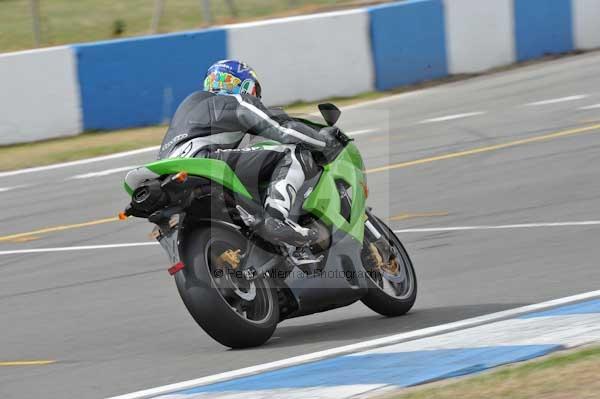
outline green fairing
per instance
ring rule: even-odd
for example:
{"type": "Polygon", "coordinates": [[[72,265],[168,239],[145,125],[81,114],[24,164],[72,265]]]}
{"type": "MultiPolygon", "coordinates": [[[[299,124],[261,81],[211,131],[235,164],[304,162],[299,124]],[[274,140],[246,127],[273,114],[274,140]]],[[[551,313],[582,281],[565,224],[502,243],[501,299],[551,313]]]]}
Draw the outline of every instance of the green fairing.
{"type": "Polygon", "coordinates": [[[172,158],[159,161],[146,165],[149,170],[160,175],[173,174],[184,171],[191,175],[200,176],[205,177],[216,182],[229,189],[252,200],[252,196],[230,167],[225,162],[218,160],[202,158],[172,158]]]}
{"type": "Polygon", "coordinates": [[[332,225],[345,232],[362,243],[364,235],[364,221],[366,202],[363,185],[366,185],[363,162],[359,152],[355,145],[350,143],[334,161],[324,166],[324,171],[318,183],[303,205],[304,210],[313,214],[328,224],[332,225]],[[345,181],[352,189],[352,205],[350,223],[341,215],[341,201],[336,185],[337,180],[345,181]]]}
{"type": "Polygon", "coordinates": [[[125,181],[124,183],[124,188],[126,192],[130,195],[132,195],[134,190],[133,191],[125,181]]]}
{"type": "MultiPolygon", "coordinates": [[[[354,144],[350,143],[346,147],[334,161],[324,166],[324,171],[317,184],[303,205],[304,210],[313,214],[328,224],[336,227],[362,243],[364,234],[365,198],[363,186],[366,185],[363,162],[360,153],[354,144]],[[341,201],[336,185],[337,180],[345,181],[352,189],[352,208],[349,222],[341,215],[341,201]]],[[[202,158],[172,158],[145,165],[149,170],[159,175],[173,174],[184,171],[192,175],[206,177],[243,196],[252,199],[251,195],[230,167],[224,161],[202,158]]],[[[132,195],[131,188],[125,183],[125,190],[132,195]]],[[[272,143],[260,143],[267,146],[272,143]]]]}

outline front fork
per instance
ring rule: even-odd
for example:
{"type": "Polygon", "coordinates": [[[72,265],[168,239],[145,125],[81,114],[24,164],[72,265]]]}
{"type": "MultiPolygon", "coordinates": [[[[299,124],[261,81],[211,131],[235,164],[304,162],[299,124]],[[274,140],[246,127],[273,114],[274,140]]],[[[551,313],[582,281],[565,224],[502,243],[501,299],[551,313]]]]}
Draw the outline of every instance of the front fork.
{"type": "Polygon", "coordinates": [[[365,235],[371,239],[371,242],[375,242],[380,240],[382,237],[382,235],[378,230],[373,224],[371,220],[375,218],[371,215],[370,209],[366,211],[367,218],[365,224],[365,235]]]}
{"type": "Polygon", "coordinates": [[[385,226],[380,225],[383,223],[372,214],[370,208],[366,212],[367,218],[365,225],[365,239],[369,250],[380,273],[389,281],[396,283],[402,283],[406,277],[404,267],[398,267],[398,252],[393,246],[391,237],[387,237],[381,232],[386,230],[385,226]]]}

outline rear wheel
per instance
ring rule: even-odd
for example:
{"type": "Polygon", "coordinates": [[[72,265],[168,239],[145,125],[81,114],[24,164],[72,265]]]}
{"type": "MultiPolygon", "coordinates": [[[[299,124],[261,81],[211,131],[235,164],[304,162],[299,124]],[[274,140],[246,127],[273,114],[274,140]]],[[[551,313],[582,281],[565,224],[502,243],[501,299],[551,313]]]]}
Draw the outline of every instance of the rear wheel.
{"type": "Polygon", "coordinates": [[[367,282],[369,286],[368,293],[362,298],[362,302],[372,310],[384,316],[398,316],[406,313],[413,307],[417,293],[417,280],[413,266],[406,250],[394,232],[383,222],[378,218],[370,216],[369,219],[382,235],[385,241],[390,247],[390,256],[383,254],[372,244],[365,241],[362,253],[363,263],[367,271],[367,282]]]}
{"type": "Polygon", "coordinates": [[[234,229],[219,225],[211,226],[193,231],[190,235],[185,237],[182,254],[185,268],[175,274],[176,283],[181,296],[188,310],[195,320],[213,339],[226,346],[233,348],[243,348],[261,345],[271,337],[279,320],[279,309],[276,291],[268,278],[259,278],[250,282],[244,279],[236,269],[239,262],[238,254],[246,248],[246,239],[234,229]]]}

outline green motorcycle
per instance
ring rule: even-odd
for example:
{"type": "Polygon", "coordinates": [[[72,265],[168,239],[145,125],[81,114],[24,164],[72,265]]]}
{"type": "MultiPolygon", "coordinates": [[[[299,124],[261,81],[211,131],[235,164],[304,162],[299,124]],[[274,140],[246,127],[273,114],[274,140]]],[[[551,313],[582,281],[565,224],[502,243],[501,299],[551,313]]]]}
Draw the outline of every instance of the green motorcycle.
{"type": "MultiPolygon", "coordinates": [[[[301,249],[280,243],[265,241],[254,232],[264,216],[263,206],[265,187],[250,187],[239,179],[232,168],[222,161],[204,158],[176,158],[157,161],[129,172],[125,180],[125,189],[131,196],[131,202],[120,217],[132,216],[145,218],[156,225],[153,235],[168,254],[171,264],[168,272],[174,276],[179,293],[189,312],[200,326],[215,340],[230,348],[243,348],[261,345],[271,337],[278,323],[286,319],[320,312],[349,305],[359,300],[377,313],[387,316],[397,316],[407,313],[414,304],[417,293],[416,275],[409,257],[401,242],[389,227],[366,207],[368,192],[362,157],[352,140],[338,129],[332,129],[340,146],[326,157],[315,156],[320,166],[320,173],[305,184],[305,188],[298,193],[291,216],[299,225],[318,231],[319,238],[301,249]]],[[[320,104],[319,108],[327,124],[334,127],[341,113],[333,104],[320,104]]],[[[303,119],[318,129],[326,127],[303,119]]],[[[266,142],[259,145],[265,147],[274,143],[266,142]]]]}

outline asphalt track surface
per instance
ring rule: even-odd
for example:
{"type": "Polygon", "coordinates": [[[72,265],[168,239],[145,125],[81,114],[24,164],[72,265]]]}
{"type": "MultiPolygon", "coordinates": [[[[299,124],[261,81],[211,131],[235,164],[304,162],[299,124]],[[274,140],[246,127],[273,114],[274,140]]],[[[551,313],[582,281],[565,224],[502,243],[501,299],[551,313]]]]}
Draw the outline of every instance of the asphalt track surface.
{"type": "MultiPolygon", "coordinates": [[[[400,234],[416,266],[421,291],[414,310],[405,317],[383,319],[359,303],[346,308],[283,322],[265,346],[249,350],[230,351],[210,339],[188,315],[166,270],[169,264],[158,246],[7,255],[0,255],[0,396],[4,398],[99,398],[175,382],[475,316],[599,288],[600,225],[576,225],[498,230],[438,231],[400,234]],[[48,365],[1,366],[3,361],[56,360],[48,365]]],[[[396,218],[390,223],[394,229],[600,220],[600,108],[588,108],[600,102],[600,54],[591,53],[446,85],[347,109],[340,124],[349,131],[375,129],[355,137],[369,168],[370,203],[381,216],[396,218]]],[[[125,243],[149,241],[150,224],[143,221],[112,222],[9,239],[7,235],[113,217],[128,202],[121,185],[124,172],[78,179],[72,176],[145,163],[153,158],[152,152],[140,155],[39,172],[0,177],[0,251],[125,243]]]]}

